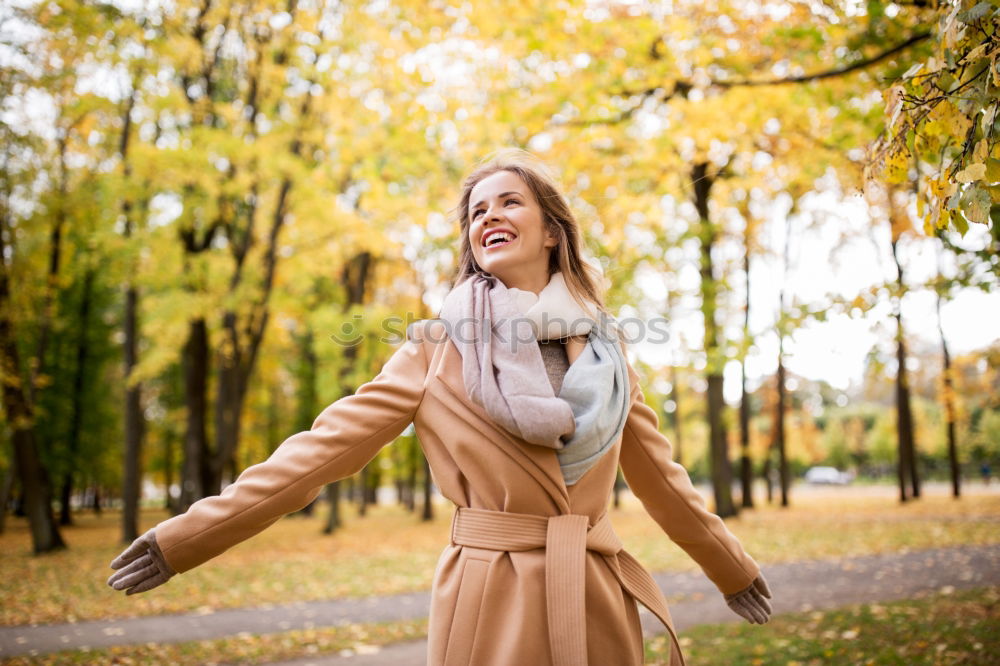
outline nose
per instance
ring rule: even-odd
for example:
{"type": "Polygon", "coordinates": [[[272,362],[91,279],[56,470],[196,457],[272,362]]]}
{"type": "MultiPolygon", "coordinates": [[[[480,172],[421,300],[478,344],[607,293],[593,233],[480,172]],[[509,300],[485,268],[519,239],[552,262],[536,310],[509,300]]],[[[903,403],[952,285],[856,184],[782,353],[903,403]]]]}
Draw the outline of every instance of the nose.
{"type": "Polygon", "coordinates": [[[502,202],[494,202],[489,205],[483,215],[484,222],[501,220],[502,202]]]}

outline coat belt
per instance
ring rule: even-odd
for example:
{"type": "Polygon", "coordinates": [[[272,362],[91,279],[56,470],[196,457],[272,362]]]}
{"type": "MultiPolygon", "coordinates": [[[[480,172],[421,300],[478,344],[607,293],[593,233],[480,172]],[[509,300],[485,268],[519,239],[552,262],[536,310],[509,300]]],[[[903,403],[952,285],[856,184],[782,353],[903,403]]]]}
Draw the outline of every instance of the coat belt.
{"type": "Polygon", "coordinates": [[[649,574],[635,558],[625,551],[606,513],[590,528],[588,516],[572,514],[549,517],[470,508],[457,508],[453,518],[451,540],[456,545],[499,551],[523,551],[545,547],[546,604],[550,646],[554,666],[579,666],[587,664],[585,601],[585,559],[587,550],[598,552],[603,556],[622,587],[634,598],[655,614],[669,632],[679,663],[683,666],[684,660],[663,593],[649,574]]]}

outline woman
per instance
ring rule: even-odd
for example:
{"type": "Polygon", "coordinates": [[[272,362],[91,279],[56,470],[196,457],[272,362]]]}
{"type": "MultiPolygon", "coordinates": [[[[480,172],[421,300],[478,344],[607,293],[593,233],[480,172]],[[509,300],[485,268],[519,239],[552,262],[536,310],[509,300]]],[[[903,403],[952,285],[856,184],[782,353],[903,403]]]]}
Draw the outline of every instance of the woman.
{"type": "Polygon", "coordinates": [[[683,662],[664,597],[643,567],[623,550],[605,513],[619,464],[630,487],[664,531],[701,565],[735,611],[754,624],[768,621],[770,594],[758,567],[718,517],[708,511],[683,467],[671,460],[671,444],[658,432],[656,414],[644,401],[636,372],[628,363],[598,290],[599,274],[581,258],[579,226],[546,170],[521,151],[501,151],[466,178],[457,212],[462,230],[458,285],[446,296],[440,319],[417,322],[407,330],[407,339],[373,380],[324,409],[309,431],[292,435],[264,462],[249,468],[218,496],[205,498],[144,534],[114,561],[110,585],[129,594],[148,590],[206,561],[312,501],[326,484],[355,473],[413,422],[439,490],[457,506],[451,536],[435,571],[429,622],[428,664],[642,664],[643,647],[637,600],[654,612],[671,633],[675,664],[683,662]]]}

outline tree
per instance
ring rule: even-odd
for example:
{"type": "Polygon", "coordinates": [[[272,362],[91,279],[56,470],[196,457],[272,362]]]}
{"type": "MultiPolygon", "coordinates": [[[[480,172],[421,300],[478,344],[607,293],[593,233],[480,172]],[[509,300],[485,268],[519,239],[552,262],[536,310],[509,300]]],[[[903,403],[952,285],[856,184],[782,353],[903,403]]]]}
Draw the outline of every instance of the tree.
{"type": "Polygon", "coordinates": [[[921,3],[933,9],[932,54],[916,62],[885,91],[885,124],[883,132],[871,148],[867,177],[884,179],[888,184],[909,183],[911,165],[917,160],[917,206],[927,234],[950,225],[964,234],[970,223],[987,224],[992,217],[994,222],[993,253],[997,252],[996,222],[1000,211],[995,205],[1000,199],[1000,156],[996,133],[1000,120],[995,90],[999,87],[997,18],[1000,12],[995,3],[972,0],[951,0],[937,3],[921,3]]]}
{"type": "Polygon", "coordinates": [[[912,227],[905,211],[905,193],[893,188],[886,190],[872,186],[867,189],[869,196],[886,208],[888,215],[890,252],[895,270],[895,279],[891,286],[892,317],[895,321],[895,333],[894,337],[896,366],[895,381],[895,401],[897,416],[897,431],[898,453],[897,470],[900,503],[920,496],[920,481],[911,402],[911,394],[907,363],[907,345],[902,314],[902,300],[908,288],[900,255],[900,241],[912,227]]]}
{"type": "MultiPolygon", "coordinates": [[[[138,365],[140,291],[134,279],[137,263],[133,258],[123,288],[125,301],[122,326],[124,335],[123,348],[123,371],[126,384],[126,392],[124,416],[124,476],[122,526],[122,542],[131,543],[139,536],[139,506],[141,498],[142,448],[145,431],[145,422],[142,406],[142,383],[135,381],[132,375],[138,365]]],[[[139,222],[138,214],[142,212],[148,213],[149,199],[135,201],[131,192],[132,169],[130,149],[134,140],[133,135],[132,115],[137,103],[139,77],[138,72],[132,78],[132,85],[122,109],[122,128],[119,149],[123,187],[120,203],[123,220],[122,237],[133,244],[139,222]]],[[[146,63],[141,63],[137,67],[139,73],[146,63]]],[[[148,190],[148,180],[143,189],[148,190]]]]}
{"type": "Polygon", "coordinates": [[[718,233],[717,229],[709,218],[708,201],[712,185],[719,174],[706,162],[699,162],[692,167],[691,178],[699,220],[701,290],[704,325],[704,348],[707,361],[706,371],[708,384],[706,395],[706,411],[708,416],[710,464],[716,512],[721,517],[735,515],[738,511],[732,499],[731,490],[732,471],[728,454],[728,444],[723,427],[723,410],[725,406],[723,394],[723,371],[725,360],[719,332],[719,322],[717,318],[717,289],[720,281],[714,272],[713,253],[718,233]]]}
{"type": "MultiPolygon", "coordinates": [[[[23,100],[28,92],[42,90],[48,94],[54,113],[53,141],[42,141],[35,130],[2,125],[3,165],[0,188],[0,367],[5,415],[11,427],[16,462],[31,528],[34,552],[47,552],[65,547],[52,511],[53,483],[38,431],[39,408],[50,385],[51,341],[61,315],[59,307],[71,227],[74,222],[73,199],[81,194],[75,190],[74,158],[89,155],[88,144],[96,116],[103,110],[106,101],[92,93],[78,93],[79,72],[60,63],[77,61],[92,46],[71,38],[76,21],[97,32],[106,25],[104,9],[65,13],[57,6],[49,5],[23,10],[5,10],[2,21],[14,20],[22,27],[20,39],[4,45],[17,56],[17,64],[0,77],[0,97],[5,107],[21,108],[14,100],[23,100]],[[44,227],[49,231],[43,245],[26,236],[26,229],[44,227]],[[23,289],[28,284],[39,285],[35,290],[23,289]],[[31,205],[44,199],[44,206],[31,205]]],[[[104,31],[100,40],[107,49],[111,33],[104,31]]],[[[4,35],[19,33],[5,30],[4,35]]]]}

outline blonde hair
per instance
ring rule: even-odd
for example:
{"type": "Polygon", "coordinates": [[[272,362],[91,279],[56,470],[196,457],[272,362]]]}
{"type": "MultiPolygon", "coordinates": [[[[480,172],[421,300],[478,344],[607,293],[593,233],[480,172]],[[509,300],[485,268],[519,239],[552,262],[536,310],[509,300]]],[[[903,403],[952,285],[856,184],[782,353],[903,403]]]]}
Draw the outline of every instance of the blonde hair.
{"type": "Polygon", "coordinates": [[[608,314],[603,299],[603,276],[597,268],[583,259],[581,251],[582,242],[580,227],[565,198],[559,191],[556,179],[546,165],[529,152],[514,148],[496,150],[479,163],[463,182],[460,201],[451,214],[458,221],[461,231],[459,264],[454,281],[457,285],[475,274],[487,274],[475,261],[469,237],[469,206],[472,189],[482,180],[500,171],[506,171],[516,174],[527,185],[541,208],[544,227],[557,238],[557,245],[551,249],[548,276],[561,271],[568,290],[582,306],[593,305],[601,312],[608,314]]]}

